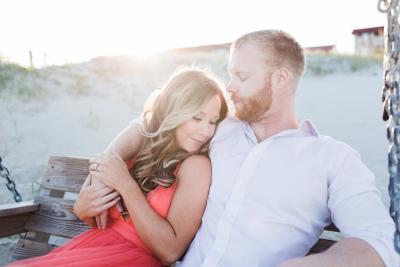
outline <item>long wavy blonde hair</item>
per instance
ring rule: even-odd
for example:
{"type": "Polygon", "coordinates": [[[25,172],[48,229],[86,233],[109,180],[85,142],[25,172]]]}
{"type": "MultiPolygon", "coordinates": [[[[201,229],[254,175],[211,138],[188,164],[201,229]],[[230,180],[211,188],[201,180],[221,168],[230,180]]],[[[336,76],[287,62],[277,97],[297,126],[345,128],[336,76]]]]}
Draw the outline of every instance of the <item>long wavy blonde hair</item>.
{"type": "MultiPolygon", "coordinates": [[[[144,141],[137,158],[135,166],[130,171],[132,176],[137,182],[144,194],[153,190],[158,186],[169,187],[174,183],[175,179],[174,171],[177,164],[186,158],[191,154],[178,147],[175,137],[175,132],[176,128],[193,117],[200,111],[201,107],[217,95],[221,101],[221,106],[218,123],[226,117],[228,109],[223,93],[221,83],[210,73],[204,70],[184,68],[172,75],[162,89],[158,91],[150,97],[145,107],[143,115],[143,121],[141,132],[144,137],[144,141]]],[[[198,153],[207,154],[208,152],[210,140],[200,148],[198,153]]]]}

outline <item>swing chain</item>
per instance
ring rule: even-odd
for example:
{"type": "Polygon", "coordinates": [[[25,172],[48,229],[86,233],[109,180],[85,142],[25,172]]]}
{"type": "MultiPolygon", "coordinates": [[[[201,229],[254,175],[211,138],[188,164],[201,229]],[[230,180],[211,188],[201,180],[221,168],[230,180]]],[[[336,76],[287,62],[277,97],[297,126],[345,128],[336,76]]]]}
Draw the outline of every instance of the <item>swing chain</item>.
{"type": "Polygon", "coordinates": [[[398,0],[379,0],[378,5],[378,10],[387,14],[387,25],[385,25],[385,52],[383,64],[384,72],[384,85],[382,90],[383,114],[383,120],[388,121],[387,126],[387,138],[389,142],[388,161],[388,169],[390,178],[389,183],[390,207],[390,216],[394,219],[396,227],[394,238],[394,244],[396,249],[400,254],[400,87],[400,64],[399,60],[400,46],[400,32],[398,19],[400,6],[398,0]]]}
{"type": "Polygon", "coordinates": [[[0,156],[0,177],[2,177],[6,179],[7,181],[7,185],[6,183],[7,189],[11,192],[12,192],[15,202],[21,202],[22,200],[22,198],[18,191],[17,191],[15,183],[9,176],[9,171],[2,163],[2,159],[0,156]]]}

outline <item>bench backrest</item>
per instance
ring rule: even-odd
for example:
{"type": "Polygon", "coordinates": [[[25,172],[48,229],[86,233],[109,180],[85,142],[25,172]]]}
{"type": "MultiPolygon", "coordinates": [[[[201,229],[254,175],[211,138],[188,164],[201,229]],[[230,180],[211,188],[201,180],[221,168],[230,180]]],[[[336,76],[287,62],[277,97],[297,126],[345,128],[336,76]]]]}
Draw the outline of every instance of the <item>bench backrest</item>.
{"type": "Polygon", "coordinates": [[[41,186],[39,194],[34,198],[34,202],[40,204],[39,210],[33,214],[24,227],[27,231],[24,237],[19,239],[15,248],[13,258],[18,259],[27,258],[45,254],[64,242],[89,228],[90,227],[78,219],[73,212],[73,205],[83,183],[89,172],[89,163],[88,159],[65,157],[56,157],[54,156],[49,159],[47,169],[41,182],[41,186]]]}

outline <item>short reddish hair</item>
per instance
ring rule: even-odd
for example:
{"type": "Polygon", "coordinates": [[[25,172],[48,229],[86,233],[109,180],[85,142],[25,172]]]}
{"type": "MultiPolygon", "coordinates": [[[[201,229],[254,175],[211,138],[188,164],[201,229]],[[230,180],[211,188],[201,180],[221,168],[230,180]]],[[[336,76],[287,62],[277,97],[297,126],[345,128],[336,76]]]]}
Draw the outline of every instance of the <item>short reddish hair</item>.
{"type": "Polygon", "coordinates": [[[290,71],[298,78],[300,78],[304,72],[305,66],[305,59],[303,50],[299,43],[289,34],[280,30],[263,30],[259,31],[251,32],[240,37],[231,45],[231,50],[239,48],[244,44],[250,42],[256,43],[265,53],[265,58],[268,63],[280,67],[285,67],[290,71]]]}

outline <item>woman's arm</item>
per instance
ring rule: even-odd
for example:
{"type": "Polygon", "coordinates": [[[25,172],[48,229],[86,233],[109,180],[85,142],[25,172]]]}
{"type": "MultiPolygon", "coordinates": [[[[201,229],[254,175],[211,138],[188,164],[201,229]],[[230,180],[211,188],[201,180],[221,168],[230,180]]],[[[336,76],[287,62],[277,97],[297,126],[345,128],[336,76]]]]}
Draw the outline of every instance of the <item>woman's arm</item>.
{"type": "MultiPolygon", "coordinates": [[[[138,153],[142,145],[143,141],[143,137],[140,133],[140,124],[131,124],[123,129],[111,142],[107,147],[104,152],[106,153],[110,153],[114,151],[124,160],[130,160],[135,157],[138,153]]],[[[108,213],[107,210],[95,216],[93,224],[94,222],[100,228],[105,229],[107,225],[107,215],[108,213]]],[[[94,177],[92,180],[92,184],[97,184],[104,185],[103,183],[94,177]]]]}
{"type": "Polygon", "coordinates": [[[106,210],[116,204],[120,199],[119,192],[113,192],[114,190],[102,185],[98,184],[91,185],[91,175],[89,174],[85,180],[81,188],[78,198],[73,207],[73,211],[79,219],[85,222],[89,225],[93,227],[97,226],[93,216],[94,216],[106,210]]]}
{"type": "Polygon", "coordinates": [[[206,202],[211,181],[211,166],[210,161],[206,156],[198,155],[191,156],[183,162],[177,175],[177,187],[166,220],[158,215],[152,208],[137,184],[127,173],[123,174],[122,168],[123,163],[116,161],[115,157],[105,155],[102,159],[105,164],[98,172],[92,171],[91,173],[110,186],[115,187],[122,197],[140,237],[153,253],[157,257],[166,265],[170,265],[179,259],[183,254],[189,245],[200,225],[206,202]],[[111,179],[111,174],[117,175],[111,179]],[[114,161],[114,163],[106,163],[114,161]]]}
{"type": "Polygon", "coordinates": [[[104,152],[106,153],[110,153],[114,150],[124,161],[130,160],[138,154],[141,147],[143,143],[144,138],[140,132],[140,124],[131,124],[123,129],[111,142],[107,147],[104,152]]]}

